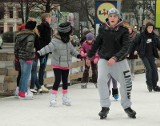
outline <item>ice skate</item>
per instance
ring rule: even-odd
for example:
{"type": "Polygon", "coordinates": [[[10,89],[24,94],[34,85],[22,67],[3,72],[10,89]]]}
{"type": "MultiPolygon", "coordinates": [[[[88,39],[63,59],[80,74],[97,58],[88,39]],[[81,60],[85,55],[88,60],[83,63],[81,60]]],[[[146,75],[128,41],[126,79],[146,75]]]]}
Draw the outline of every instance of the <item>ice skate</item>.
{"type": "Polygon", "coordinates": [[[102,107],[102,109],[99,113],[100,119],[104,119],[107,118],[107,114],[109,113],[109,108],[105,107],[102,107]]]}
{"type": "Polygon", "coordinates": [[[67,94],[63,94],[62,100],[62,104],[67,106],[71,106],[71,101],[67,96],[67,94]]]}
{"type": "Polygon", "coordinates": [[[22,100],[33,100],[33,93],[29,91],[27,92],[19,92],[19,97],[18,98],[22,100]]]}
{"type": "Polygon", "coordinates": [[[160,87],[158,86],[156,86],[152,89],[156,92],[160,92],[160,87]]]}
{"type": "Polygon", "coordinates": [[[34,89],[30,89],[30,90],[33,94],[37,94],[37,91],[34,89]]]}
{"type": "Polygon", "coordinates": [[[38,94],[42,94],[43,92],[42,93],[42,88],[41,88],[39,89],[38,90],[38,94]]]}
{"type": "Polygon", "coordinates": [[[19,91],[19,87],[16,87],[16,89],[14,93],[15,96],[18,97],[19,91]]]}
{"type": "Polygon", "coordinates": [[[97,83],[94,83],[95,87],[98,88],[97,83]]]}
{"type": "Polygon", "coordinates": [[[136,112],[129,107],[129,108],[124,109],[125,112],[127,113],[128,117],[135,119],[136,117],[136,112]]]}
{"type": "Polygon", "coordinates": [[[81,86],[82,90],[83,89],[87,88],[87,83],[82,83],[81,86]]]}
{"type": "Polygon", "coordinates": [[[42,92],[43,93],[49,93],[49,90],[43,85],[41,86],[42,92]]]}
{"type": "Polygon", "coordinates": [[[153,88],[152,87],[147,85],[147,88],[149,92],[152,92],[153,88]]]}
{"type": "Polygon", "coordinates": [[[119,97],[119,95],[115,95],[113,96],[116,101],[118,101],[119,97]]]}
{"type": "Polygon", "coordinates": [[[55,107],[57,102],[57,99],[56,101],[57,95],[55,94],[51,94],[50,107],[55,107]]]}

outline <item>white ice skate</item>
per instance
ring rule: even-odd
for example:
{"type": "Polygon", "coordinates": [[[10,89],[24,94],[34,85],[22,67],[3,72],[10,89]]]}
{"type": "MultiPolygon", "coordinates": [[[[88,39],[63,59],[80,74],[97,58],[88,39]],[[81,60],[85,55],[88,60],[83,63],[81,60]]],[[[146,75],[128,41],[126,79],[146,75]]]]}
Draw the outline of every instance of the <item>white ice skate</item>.
{"type": "Polygon", "coordinates": [[[19,91],[19,87],[16,87],[16,89],[14,93],[15,96],[18,97],[19,91]]]}
{"type": "Polygon", "coordinates": [[[50,107],[55,107],[57,102],[57,99],[56,101],[57,95],[55,94],[51,94],[50,107]]]}
{"type": "Polygon", "coordinates": [[[67,106],[71,106],[71,101],[67,96],[67,94],[64,94],[62,98],[62,104],[67,106]]]}
{"type": "Polygon", "coordinates": [[[81,83],[81,88],[83,89],[87,88],[87,83],[81,83]]]}

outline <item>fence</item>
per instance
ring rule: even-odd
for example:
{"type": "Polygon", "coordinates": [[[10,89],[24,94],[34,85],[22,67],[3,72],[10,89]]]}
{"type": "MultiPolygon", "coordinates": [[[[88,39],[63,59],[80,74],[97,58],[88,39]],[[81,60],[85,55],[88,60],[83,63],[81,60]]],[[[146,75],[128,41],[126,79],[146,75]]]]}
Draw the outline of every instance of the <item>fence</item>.
{"type": "MultiPolygon", "coordinates": [[[[6,53],[1,53],[0,58],[0,65],[0,92],[9,91],[15,90],[16,86],[16,83],[17,71],[14,70],[13,64],[14,56],[13,52],[4,52],[6,53]]],[[[81,78],[83,74],[83,71],[80,69],[84,66],[85,62],[83,61],[74,61],[72,64],[70,72],[69,79],[71,81],[81,78]],[[76,72],[75,71],[74,73],[75,69],[79,69],[76,72]]],[[[141,73],[144,72],[144,67],[140,59],[137,59],[136,61],[135,72],[141,73]]],[[[52,84],[54,81],[54,76],[46,76],[44,79],[44,83],[47,87],[49,85],[47,84],[52,84]]],[[[51,66],[52,65],[47,65],[46,70],[46,72],[51,72],[51,70],[53,75],[53,70],[51,66]]],[[[157,65],[160,66],[160,63],[158,59],[157,61],[157,65]]],[[[90,74],[91,76],[91,73],[90,74]]]]}

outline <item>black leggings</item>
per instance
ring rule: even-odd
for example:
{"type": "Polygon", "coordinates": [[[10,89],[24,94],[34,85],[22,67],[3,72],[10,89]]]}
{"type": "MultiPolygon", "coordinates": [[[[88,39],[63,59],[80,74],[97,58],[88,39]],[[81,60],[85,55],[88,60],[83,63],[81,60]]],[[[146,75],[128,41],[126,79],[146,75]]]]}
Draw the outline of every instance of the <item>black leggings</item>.
{"type": "Polygon", "coordinates": [[[68,89],[68,80],[69,70],[63,70],[55,68],[53,69],[55,77],[55,81],[52,88],[54,90],[58,90],[58,88],[60,84],[61,81],[61,79],[63,84],[62,87],[64,90],[68,89]]]}

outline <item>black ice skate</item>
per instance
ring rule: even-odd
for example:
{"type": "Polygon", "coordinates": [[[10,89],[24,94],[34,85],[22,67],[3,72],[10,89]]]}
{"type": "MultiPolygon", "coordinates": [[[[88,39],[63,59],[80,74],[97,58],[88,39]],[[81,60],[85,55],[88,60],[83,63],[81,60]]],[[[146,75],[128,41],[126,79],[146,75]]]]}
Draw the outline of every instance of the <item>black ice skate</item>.
{"type": "Polygon", "coordinates": [[[107,118],[107,114],[108,114],[110,109],[106,107],[102,107],[102,109],[99,113],[100,119],[104,119],[107,118]]]}
{"type": "Polygon", "coordinates": [[[81,86],[82,90],[83,89],[87,88],[87,83],[82,83],[81,86]]]}
{"type": "Polygon", "coordinates": [[[124,110],[130,118],[134,118],[135,120],[136,116],[136,112],[129,107],[129,108],[124,109],[124,110]]]}
{"type": "Polygon", "coordinates": [[[159,92],[160,92],[160,87],[159,86],[155,86],[153,89],[154,91],[159,92]]]}
{"type": "Polygon", "coordinates": [[[147,85],[147,88],[149,92],[152,92],[152,87],[147,85]]]}

